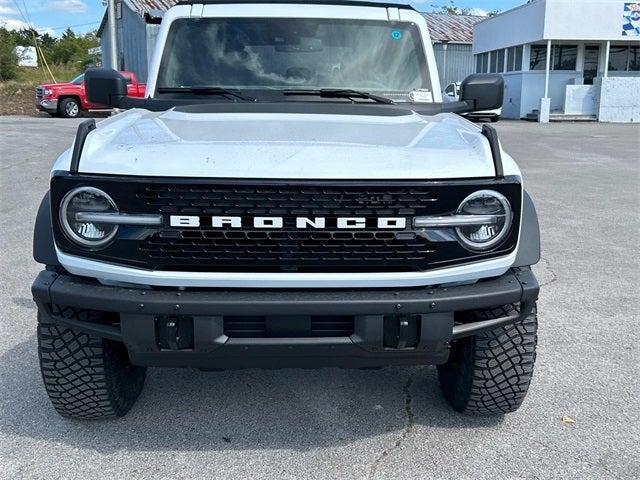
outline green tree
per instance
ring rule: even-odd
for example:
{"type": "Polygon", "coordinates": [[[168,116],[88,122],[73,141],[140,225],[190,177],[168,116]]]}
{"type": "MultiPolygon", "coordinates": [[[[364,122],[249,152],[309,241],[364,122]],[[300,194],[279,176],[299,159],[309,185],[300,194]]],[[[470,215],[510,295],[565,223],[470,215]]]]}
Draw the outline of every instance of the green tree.
{"type": "Polygon", "coordinates": [[[0,81],[3,81],[15,78],[17,71],[17,58],[14,52],[15,44],[11,32],[4,28],[0,27],[0,81]]]}
{"type": "MultiPolygon", "coordinates": [[[[435,9],[436,12],[448,14],[453,15],[471,15],[472,10],[468,8],[464,8],[456,6],[454,0],[449,0],[449,3],[446,5],[431,5],[431,7],[435,9]]],[[[486,14],[491,18],[501,12],[497,9],[489,12],[486,14]]]]}
{"type": "Polygon", "coordinates": [[[469,15],[471,10],[468,8],[461,8],[456,6],[454,0],[449,0],[449,5],[430,5],[434,8],[441,13],[449,14],[454,15],[469,15]]]}

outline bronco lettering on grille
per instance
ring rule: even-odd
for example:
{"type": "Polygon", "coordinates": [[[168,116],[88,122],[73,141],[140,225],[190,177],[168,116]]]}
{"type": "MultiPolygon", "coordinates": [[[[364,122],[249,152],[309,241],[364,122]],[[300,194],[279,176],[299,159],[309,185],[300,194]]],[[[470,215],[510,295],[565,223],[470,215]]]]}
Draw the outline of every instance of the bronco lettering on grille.
{"type": "MultiPolygon", "coordinates": [[[[197,228],[206,226],[216,228],[239,228],[252,226],[257,229],[283,229],[285,221],[283,217],[262,217],[244,218],[236,216],[216,216],[208,217],[192,216],[170,215],[170,226],[178,228],[197,228]]],[[[380,229],[390,229],[401,230],[406,228],[406,217],[380,217],[376,218],[356,217],[336,217],[332,218],[318,217],[295,217],[295,229],[305,229],[309,228],[316,229],[332,228],[341,229],[363,229],[368,226],[380,229]]]]}

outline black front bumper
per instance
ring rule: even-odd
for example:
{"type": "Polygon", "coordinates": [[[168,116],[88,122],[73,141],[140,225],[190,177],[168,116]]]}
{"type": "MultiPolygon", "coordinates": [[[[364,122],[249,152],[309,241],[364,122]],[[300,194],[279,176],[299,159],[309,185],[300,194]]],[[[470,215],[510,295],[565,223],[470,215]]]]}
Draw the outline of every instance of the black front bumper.
{"type": "Polygon", "coordinates": [[[32,290],[42,321],[57,323],[112,340],[125,342],[133,364],[152,366],[193,367],[214,369],[299,367],[308,368],[330,366],[361,368],[389,365],[438,364],[446,362],[451,340],[512,322],[529,313],[538,295],[539,285],[530,269],[515,269],[500,277],[463,286],[427,288],[351,290],[214,290],[140,289],[106,286],[90,279],[44,271],[35,279],[32,290]],[[314,316],[352,318],[353,332],[343,336],[298,336],[282,331],[282,325],[294,326],[314,316]],[[233,318],[268,318],[277,328],[255,337],[227,335],[226,322],[233,318]],[[507,304],[520,304],[519,314],[483,322],[463,323],[465,311],[501,306],[507,304]],[[177,325],[189,325],[186,331],[177,325]],[[94,313],[110,312],[102,316],[94,313]]]}

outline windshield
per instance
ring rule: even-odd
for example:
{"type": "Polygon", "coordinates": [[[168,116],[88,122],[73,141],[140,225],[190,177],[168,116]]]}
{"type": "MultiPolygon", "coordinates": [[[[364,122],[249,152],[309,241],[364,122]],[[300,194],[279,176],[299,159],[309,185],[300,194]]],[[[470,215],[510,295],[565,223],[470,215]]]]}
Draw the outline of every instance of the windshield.
{"type": "Polygon", "coordinates": [[[399,100],[408,100],[409,93],[416,89],[431,90],[426,61],[418,27],[413,23],[399,22],[332,19],[209,18],[205,19],[180,19],[173,22],[169,33],[160,68],[157,85],[159,89],[176,87],[213,86],[232,89],[350,89],[372,92],[399,100]]]}
{"type": "Polygon", "coordinates": [[[78,85],[82,83],[84,79],[84,74],[81,74],[79,75],[69,82],[69,83],[73,84],[78,85]]]}

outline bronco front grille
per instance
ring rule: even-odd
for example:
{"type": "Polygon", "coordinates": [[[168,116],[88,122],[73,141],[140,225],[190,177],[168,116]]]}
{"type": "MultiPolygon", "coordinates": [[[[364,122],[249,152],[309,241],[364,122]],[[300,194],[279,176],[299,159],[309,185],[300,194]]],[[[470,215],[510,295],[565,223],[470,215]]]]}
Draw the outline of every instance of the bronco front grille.
{"type": "Polygon", "coordinates": [[[198,180],[180,179],[170,182],[163,179],[63,176],[54,178],[52,184],[52,205],[58,205],[64,194],[80,182],[101,188],[113,198],[122,212],[162,214],[162,227],[120,227],[116,241],[103,250],[87,251],[69,241],[56,224],[56,241],[62,250],[73,254],[152,270],[244,272],[396,272],[419,271],[501,255],[512,251],[517,241],[516,227],[498,249],[486,253],[469,252],[455,241],[432,242],[412,227],[413,216],[446,215],[455,211],[461,201],[472,192],[489,186],[505,195],[514,204],[514,225],[518,225],[521,188],[516,179],[478,180],[447,182],[331,182],[228,180],[198,180]],[[170,215],[198,216],[204,219],[214,216],[234,216],[243,218],[242,228],[214,228],[205,220],[198,228],[170,227],[170,215]],[[329,220],[338,217],[363,217],[370,221],[365,229],[336,229],[329,220]],[[327,229],[296,229],[295,217],[323,217],[327,219],[327,229]],[[258,216],[277,216],[283,219],[282,229],[255,229],[251,220],[258,216]],[[378,230],[374,220],[381,217],[402,217],[407,220],[405,229],[378,230]]]}

